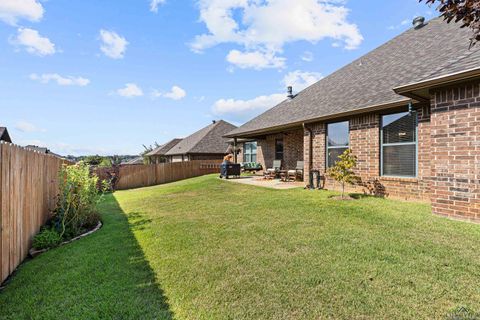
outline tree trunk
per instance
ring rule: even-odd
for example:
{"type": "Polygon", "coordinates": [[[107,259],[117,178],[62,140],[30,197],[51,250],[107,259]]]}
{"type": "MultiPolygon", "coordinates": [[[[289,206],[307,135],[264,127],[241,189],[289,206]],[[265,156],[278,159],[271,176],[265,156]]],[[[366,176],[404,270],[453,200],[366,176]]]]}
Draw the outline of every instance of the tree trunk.
{"type": "Polygon", "coordinates": [[[342,182],[342,199],[344,199],[345,184],[346,183],[342,182]]]}

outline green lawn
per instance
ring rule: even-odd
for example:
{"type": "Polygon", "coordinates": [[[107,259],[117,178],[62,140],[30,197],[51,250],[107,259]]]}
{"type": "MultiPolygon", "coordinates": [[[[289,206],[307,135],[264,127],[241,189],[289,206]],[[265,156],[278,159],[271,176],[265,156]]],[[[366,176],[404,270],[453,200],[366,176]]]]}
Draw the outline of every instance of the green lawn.
{"type": "Polygon", "coordinates": [[[465,306],[480,312],[480,226],[432,216],[428,205],[366,197],[358,200],[342,202],[328,198],[334,193],[325,191],[285,190],[271,190],[222,181],[212,175],[162,186],[117,192],[100,205],[105,227],[92,236],[49,252],[24,264],[0,295],[0,319],[318,319],[442,319],[454,307],[465,306]]]}

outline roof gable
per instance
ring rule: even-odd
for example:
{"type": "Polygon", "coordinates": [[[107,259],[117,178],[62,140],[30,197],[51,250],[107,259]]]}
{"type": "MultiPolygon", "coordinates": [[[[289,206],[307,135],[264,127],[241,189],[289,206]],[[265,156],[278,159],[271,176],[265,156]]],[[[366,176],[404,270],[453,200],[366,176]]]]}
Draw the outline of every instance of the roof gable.
{"type": "Polygon", "coordinates": [[[0,141],[5,141],[11,143],[12,143],[12,141],[9,135],[8,131],[6,127],[0,127],[0,141]]]}
{"type": "Polygon", "coordinates": [[[225,151],[225,147],[228,139],[223,136],[237,127],[225,121],[219,120],[185,138],[166,153],[166,155],[174,155],[194,153],[211,154],[223,154],[225,151]]]}

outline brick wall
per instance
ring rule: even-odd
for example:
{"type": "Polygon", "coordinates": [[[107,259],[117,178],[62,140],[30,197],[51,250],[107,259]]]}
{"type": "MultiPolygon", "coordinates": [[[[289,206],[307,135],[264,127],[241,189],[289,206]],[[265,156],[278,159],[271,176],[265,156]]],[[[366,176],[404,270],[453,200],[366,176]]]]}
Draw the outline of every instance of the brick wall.
{"type": "MultiPolygon", "coordinates": [[[[429,144],[430,138],[429,106],[417,106],[419,122],[418,133],[418,178],[397,178],[380,176],[380,114],[366,114],[349,118],[350,132],[350,148],[357,159],[356,175],[360,177],[360,181],[357,185],[346,188],[351,192],[357,192],[374,195],[416,200],[430,200],[429,190],[430,172],[430,164],[429,160],[430,150],[429,144]]],[[[307,127],[313,132],[312,145],[313,149],[312,156],[312,169],[320,171],[325,176],[326,166],[325,162],[326,156],[325,144],[326,140],[326,123],[319,122],[307,127]]],[[[310,141],[310,131],[306,129],[304,133],[305,165],[305,181],[308,182],[309,165],[308,160],[310,141]]],[[[323,186],[328,189],[339,190],[341,186],[327,176],[323,186]]]]}
{"type": "Polygon", "coordinates": [[[432,150],[431,159],[432,168],[431,197],[433,212],[438,214],[460,218],[473,219],[480,219],[480,90],[479,83],[472,83],[459,86],[439,89],[432,92],[431,105],[431,146],[432,150]]]}
{"type": "Polygon", "coordinates": [[[300,129],[277,134],[268,135],[263,139],[257,139],[257,162],[261,163],[264,168],[271,168],[275,157],[275,139],[283,139],[284,145],[284,158],[282,164],[282,168],[286,170],[296,168],[297,161],[302,161],[304,157],[303,136],[303,130],[300,129]]]}

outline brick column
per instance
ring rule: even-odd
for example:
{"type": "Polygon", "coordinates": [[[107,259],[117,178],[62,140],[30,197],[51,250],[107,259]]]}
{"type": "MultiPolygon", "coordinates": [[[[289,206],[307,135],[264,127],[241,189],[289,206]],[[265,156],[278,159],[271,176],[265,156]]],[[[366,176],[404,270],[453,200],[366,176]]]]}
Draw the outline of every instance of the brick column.
{"type": "Polygon", "coordinates": [[[431,154],[432,176],[431,180],[432,206],[434,213],[453,217],[469,219],[480,219],[480,91],[479,82],[434,90],[431,99],[431,154]]]}
{"type": "Polygon", "coordinates": [[[305,129],[304,134],[304,180],[307,184],[309,181],[309,174],[310,170],[319,170],[322,175],[325,174],[325,123],[316,123],[314,124],[308,124],[307,126],[309,130],[305,129]],[[309,129],[312,133],[312,150],[310,150],[310,134],[309,129]],[[311,155],[312,165],[310,169],[309,165],[309,161],[311,155]]]}

